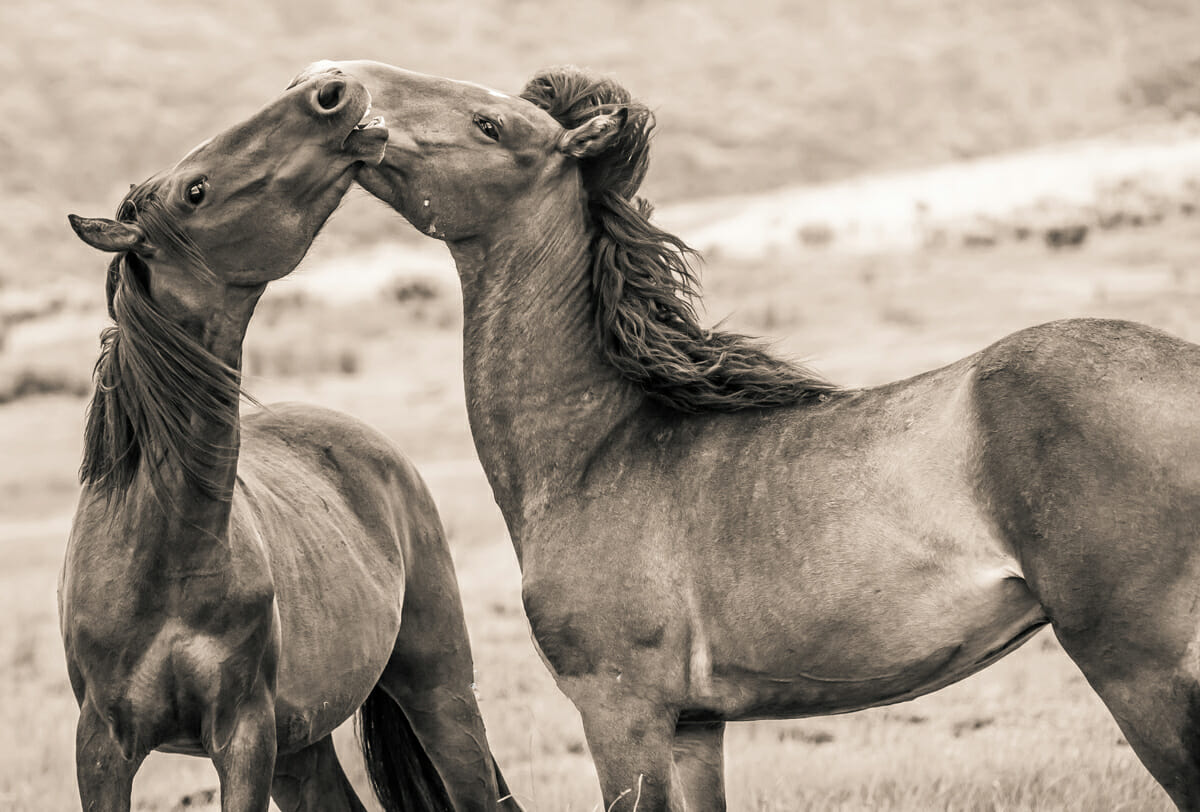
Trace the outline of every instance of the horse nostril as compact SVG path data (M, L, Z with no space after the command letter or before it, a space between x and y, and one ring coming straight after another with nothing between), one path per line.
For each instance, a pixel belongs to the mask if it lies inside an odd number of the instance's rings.
M318 91L317 98L318 104L325 110L330 111L337 107L342 100L345 83L340 80L332 80L327 83Z

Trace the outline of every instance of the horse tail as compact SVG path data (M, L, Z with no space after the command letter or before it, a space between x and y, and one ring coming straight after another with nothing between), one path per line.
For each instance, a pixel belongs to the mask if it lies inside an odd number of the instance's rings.
M359 739L371 785L385 812L450 812L453 808L440 776L415 734L407 718L399 706L377 684L359 710Z

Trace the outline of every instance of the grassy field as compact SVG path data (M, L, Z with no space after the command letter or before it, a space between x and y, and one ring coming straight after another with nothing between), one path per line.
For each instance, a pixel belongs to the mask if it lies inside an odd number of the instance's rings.
M730 803L733 810L1161 810L1169 807L1102 706L1047 632L977 677L913 702L845 716L731 726L726 747ZM1200 341L1200 222L1180 219L1151 229L1097 234L1082 250L1054 253L1037 243L1013 244L985 251L949 250L913 256L842 257L817 253L747 265L715 263L706 270L708 314L737 328L779 338L779 351L806 357L836 380L851 385L880 383L949 362L1021 326L1058 317L1092 315L1132 317ZM515 560L470 444L462 396L458 307L453 290L436 290L418 302L390 300L333 311L297 300L283 289L270 292L248 340L247 353L269 354L273 343L326 324L354 325L338 339L358 348L352 370L250 377L247 388L263 400L304 399L346 410L384 429L420 464L438 500L454 549L476 655L483 708L494 749L517 795L535 812L596 811L600 798L577 715L559 694L534 651L520 606ZM73 501L83 399L60 396L23 399L0 408L0 444L7 464L0 468L0 697L0 808L19 810L67 809L76 803L71 756L75 707L66 683L52 597ZM137 782L136 809L171 810L183 795L215 786L212 769L200 760L155 756Z
M1200 5L1191 0L923 0L608 2L505 0L317 3L313 0L56 0L0 5L0 326L0 736L0 811L77 809L72 750L75 717L58 636L54 590L75 495L86 382L101 325L102 259L69 235L65 214L107 215L130 184L172 163L199 140L250 114L314 59L366 57L515 90L540 66L576 62L615 75L656 110L660 127L646 193L659 204L964 158L1157 123L1200 112ZM515 792L532 812L594 812L600 797L577 715L555 688L528 639L514 557L470 441L463 403L459 305L454 287L435 282L360 306L319 306L283 282L268 294L248 335L246 388L264 401L299 398L346 410L384 429L420 464L439 502L458 564L491 742ZM1051 252L1038 242L889 256L845 256L830 252L743 262L716 259L705 275L711 320L779 339L779 351L802 357L847 386L884 382L950 362L1025 324L1080 314L1131 317L1200 341L1200 223L1174 218L1152 229L1092 233L1082 251ZM1160 810L1168 806L1099 702L1047 632L985 673L910 704L838 717L730 726L726 750L730 803L733 810ZM137 779L135 809L168 810L216 785L207 762L166 756L152 758ZM378 241L408 239L392 213L354 192L321 238L326 257ZM346 730L341 733L357 782L363 777Z
M661 125L647 191L658 201L751 191L896 167L928 164L1109 131L1200 109L1194 78L1200 59L1200 6L1190 0L1010 0L969 4L954 0L845 0L835 3L771 0L660 2L610 0L581 8L568 0L443 0L314 2L310 0L178 0L55 0L0 6L0 109L0 283L27 284L89 271L95 260L67 236L65 213L108 214L128 187L178 159L192 145L257 109L306 64L320 58L372 58L515 91L540 67L571 62L613 74L654 108ZM385 214L376 206L353 200L354 216L340 217L325 238L347 244L378 240Z

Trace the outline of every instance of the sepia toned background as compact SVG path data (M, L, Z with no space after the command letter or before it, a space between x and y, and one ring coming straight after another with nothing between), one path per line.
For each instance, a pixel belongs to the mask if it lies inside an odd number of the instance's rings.
M571 62L613 75L655 110L659 127L645 192L662 222L703 250L707 319L768 338L846 386L878 384L953 361L1022 326L1080 314L1133 318L1200 341L1200 5L1191 0L839 0L651 0L420 2L7 0L0 16L0 810L77 809L72 748L75 713L58 637L54 589L75 499L83 419L103 316L103 258L72 236L65 215L110 216L128 186L173 163L197 142L254 112L314 59L370 58L514 91L540 67ZM459 570L490 741L517 797L533 812L596 811L600 795L576 712L557 692L533 649L521 610L516 563L470 442L463 402L459 292L446 251L355 188L297 273L268 290L246 339L246 389L264 402L295 398L343 409L384 429L418 463L439 502ZM731 726L725 747L731 810L1160 810L1168 804L1050 633L1045 631L1017 653L976 677L915 702L845 716ZM217 780L207 761L156 755L134 785L136 810L203 809ZM338 740L358 782L362 774L348 729Z

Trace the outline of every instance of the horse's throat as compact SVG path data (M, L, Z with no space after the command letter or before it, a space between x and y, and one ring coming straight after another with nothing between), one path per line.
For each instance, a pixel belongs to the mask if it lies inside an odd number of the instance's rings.
M586 251L571 250L557 261L543 254L538 262L525 266L519 258L493 258L482 252L454 250L464 288L464 363L468 413L477 451L514 538L523 523L541 514L554 498L573 486L594 450L642 397L603 360L594 332Z

